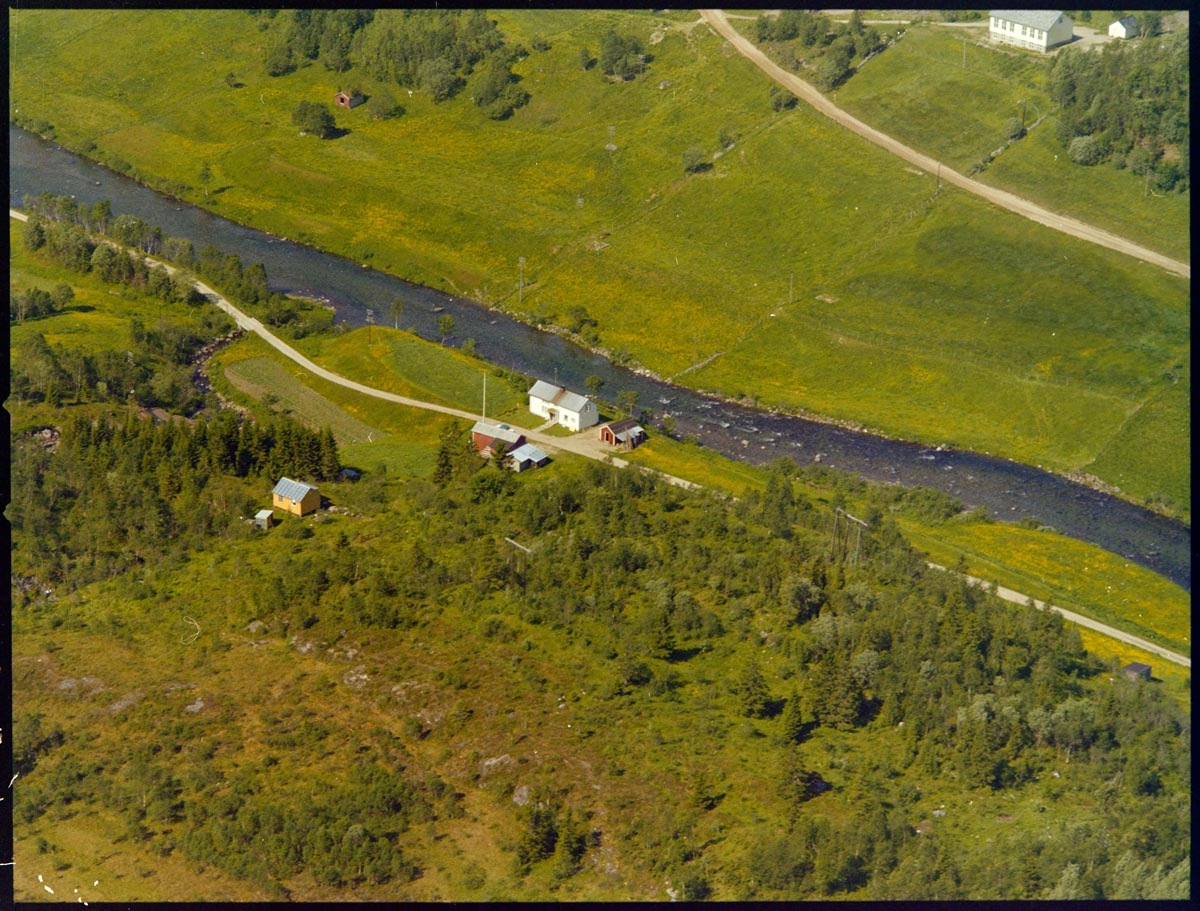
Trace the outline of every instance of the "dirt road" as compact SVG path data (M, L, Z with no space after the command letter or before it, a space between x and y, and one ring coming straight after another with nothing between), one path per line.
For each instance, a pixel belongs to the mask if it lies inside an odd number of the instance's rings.
M270 345L307 370L324 379L366 395L412 407L438 412L473 422L478 421L480 416L470 412L406 397L368 386L341 376L318 365L269 331L259 320L245 314L202 282L196 281L196 287L219 307L230 315L241 328L256 333ZM601 461L610 461L618 467L625 467L628 463L614 455L612 449L600 440L598 432L593 429L565 437L552 436L532 429L519 428L529 442L548 452L568 452ZM689 488L696 485L683 479L660 472L655 472L670 483Z
M934 159L908 147L862 122L839 108L812 86L772 61L750 41L739 34L721 10L699 10L703 19L738 51L774 80L820 112L853 132L944 181L983 198L994 204L1045 226L1156 265L1168 271L1190 279L1190 265L1164 256L1104 230L1072 218L1054 213L1011 193L981 184L942 165Z
M1160 657L1190 669L1190 658L1171 651L1163 647L1076 613L1029 597L1025 595L1003 587L996 586L996 595L1004 600L1023 605L1031 603L1039 610L1048 610L1059 614L1066 620ZM985 588L990 585L985 580L964 574L963 578L971 584ZM927 563L932 568L945 571L945 567L932 563Z

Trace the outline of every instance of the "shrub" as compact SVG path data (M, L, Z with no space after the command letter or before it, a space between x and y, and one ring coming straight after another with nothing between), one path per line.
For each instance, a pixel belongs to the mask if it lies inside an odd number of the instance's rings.
M1068 155L1075 163L1086 166L1091 166L1099 163L1105 157L1103 148L1095 138L1090 136L1078 136L1072 139L1068 147Z

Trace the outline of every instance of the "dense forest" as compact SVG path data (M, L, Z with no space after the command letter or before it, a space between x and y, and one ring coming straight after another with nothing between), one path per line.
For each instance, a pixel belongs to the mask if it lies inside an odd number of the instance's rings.
M118 712L122 755L103 756L83 729L52 725L32 709L18 710L16 751L24 785L16 794L19 826L102 806L125 819L125 839L238 875L268 880L281 897L302 870L327 887L411 882L423 873L409 827L459 821L465 792L481 787L478 758L455 776L448 758L484 744L518 703L559 691L564 673L589 695L571 699L579 739L539 773L518 778L489 778L511 820L509 896L532 876L563 885L590 870L602 845L619 845L623 863L673 882L689 897L1024 898L1184 898L1190 871L1190 722L1154 685L1128 680L1083 652L1077 632L1056 615L1004 605L988 592L926 568L887 516L902 501L834 477L834 502L865 493L869 528L861 537L838 530L837 513L794 494L796 479L820 480L783 459L773 465L766 490L733 503L709 492L680 490L645 473L590 463L517 476L471 456L461 427L444 435L446 469L437 480L373 480L370 493L351 497L363 513L354 524L288 522L280 535L248 535L234 507L180 510L209 530L177 539L171 563L181 569L201 556L266 562L246 579L239 614L220 623L214 646L248 621L301 649L305 642L370 641L407 649L434 636L457 656L451 667L421 681L427 714L390 709L387 684L365 698L383 726L356 733L340 715L243 704L183 719L147 706ZM48 541L69 556L73 540L127 535L130 554L150 545L140 530L109 528L112 498L71 497L66 485L136 488L137 464L157 447L173 453L195 451L195 437L177 430L100 429L73 422L54 454L36 455L14 445L15 490L39 486L56 501L33 523L26 506L14 504L14 547L28 559ZM923 793L1020 796L1031 788L1044 795L1057 770L1047 823L993 852L924 834L931 809ZM663 719L690 718L695 764L654 773L654 799L612 812L602 795L623 775L648 775L613 719ZM105 634L121 616L91 617L65 591L52 603L35 590L13 593L17 635L43 637L59 627ZM568 782L554 768L596 751L609 756L602 792ZM753 752L757 786L747 794L719 771L728 749ZM705 837L717 827L745 848L707 873ZM443 767L419 771L413 756L428 739L445 747ZM173 456L141 472L155 488L188 463ZM200 457L216 468L233 444L210 432ZM763 828L721 814L740 801L772 820ZM561 645L543 656L518 644L534 634ZM100 565L85 559L70 567L71 578L95 578ZM148 598L165 597L177 583L160 573ZM297 791L293 770L311 767L316 749L324 758ZM247 738L236 746L221 729L230 724Z
M310 61L318 61L331 72L345 72L357 66L381 83L425 91L436 101L449 100L470 84L473 102L495 119L504 119L530 99L511 70L511 64L529 52L522 47L508 47L494 20L489 20L483 9L461 10L336 10L308 9L285 11L275 25L275 38L265 51L264 65L269 76L283 76ZM277 10L251 12L267 27ZM392 114L398 109L391 96L385 110Z
M1058 139L1073 160L1086 166L1107 162L1145 176L1161 192L1186 190L1190 181L1189 60L1188 34L1186 30L1133 42L1111 41L1098 50L1063 50L1049 62L1049 90L1058 106Z
M257 498L221 480L222 476L263 478L270 486L283 475L317 482L335 479L340 468L337 446L331 430L312 431L283 414L255 422L226 410L191 426L181 421L153 422L130 413L120 424L76 414L66 422L53 453L31 437L14 441L10 463L13 494L7 512L15 538L13 572L74 588L166 556L198 549L231 514L242 518L254 514Z

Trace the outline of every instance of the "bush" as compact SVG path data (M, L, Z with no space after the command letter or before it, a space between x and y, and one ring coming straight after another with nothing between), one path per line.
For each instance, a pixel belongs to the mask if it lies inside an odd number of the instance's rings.
M790 92L777 85L773 85L770 89L769 94L769 100L773 110L779 112L794 107L797 102L797 98Z
M304 132L314 134L321 138L327 138L335 132L335 123L333 115L326 105L315 102L301 101L294 108L291 121Z
M1019 118L1011 117L1006 122L1004 128L1004 135L1009 140L1017 140L1024 136L1026 131Z
M1078 136L1072 139L1068 147L1068 155L1075 163L1086 166L1090 166L1100 163L1105 157L1104 151L1100 143L1094 137L1090 136Z

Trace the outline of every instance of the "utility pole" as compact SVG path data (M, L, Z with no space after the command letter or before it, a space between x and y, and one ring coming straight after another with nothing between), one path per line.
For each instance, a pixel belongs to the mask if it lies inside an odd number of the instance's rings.
M833 532L832 554L835 559L840 559L848 548L849 528L849 522L856 523L856 544L854 553L851 563L857 565L861 548L862 529L869 528L868 523L855 517L839 507L835 509ZM839 524L839 518L847 520Z
M486 370L483 374L483 386L482 399L481 420L486 420Z
M366 320L368 327L368 345L371 345L372 335L372 328L374 321L374 311L371 309L366 309Z
M525 594L528 558L533 552L531 549L521 544L510 538L505 537L505 541L522 552L524 556L520 558L521 567L519 571L522 593ZM510 556L510 581L512 576L513 564L512 556Z

